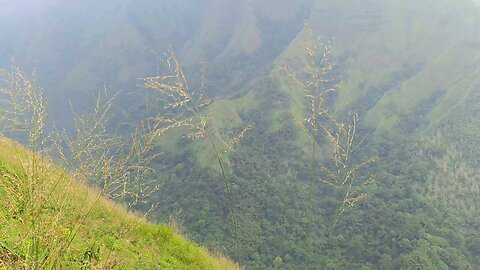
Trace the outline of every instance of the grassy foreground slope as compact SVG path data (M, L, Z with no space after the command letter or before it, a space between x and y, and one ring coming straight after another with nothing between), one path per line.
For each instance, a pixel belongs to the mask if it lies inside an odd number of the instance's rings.
M0 137L0 269L238 269L235 265L224 258L211 255L207 251L178 235L168 225L155 225L125 211L122 207L103 198L94 191L65 177L65 173L49 163L40 160L19 145Z

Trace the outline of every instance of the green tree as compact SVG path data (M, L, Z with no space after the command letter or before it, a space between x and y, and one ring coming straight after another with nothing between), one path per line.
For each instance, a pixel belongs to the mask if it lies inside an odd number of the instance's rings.
M280 269L281 266L283 262L283 259L281 257L277 256L277 258L276 256L273 262L273 266L274 264L275 269Z

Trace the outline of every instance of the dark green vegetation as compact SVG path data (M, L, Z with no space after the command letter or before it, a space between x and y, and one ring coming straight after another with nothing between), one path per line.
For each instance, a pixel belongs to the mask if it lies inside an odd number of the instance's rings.
M479 174L480 48L480 18L477 5L469 0L453 1L388 1L380 0L358 1L273 1L107 1L85 1L81 4L68 4L53 0L26 14L12 12L6 0L0 8L0 62L7 67L12 56L23 67L37 66L40 84L51 94L51 110L62 113L67 109L58 102L73 97L75 105L81 105L105 83L127 92L140 93L138 77L162 74L165 70L156 62L171 42L193 86L199 81L200 62L206 62L206 94L216 99L209 107L213 127L223 138L235 134L251 123L253 127L233 151L228 153L228 174L238 219L241 263L254 269L282 268L295 269L304 262L309 170L311 143L300 124L307 111L304 95L283 72L284 64L301 73L305 63L304 43L310 38L303 23L307 20L314 33L327 40L335 38L333 77L340 83L340 89L329 101L328 108L342 120L351 112L358 112L361 118L359 133L368 136L355 161L378 155L380 159L364 173L376 175L376 187L369 190L371 197L347 209L333 230L341 191L320 182L323 176L317 171L313 200L313 254L310 259L312 269L474 269L480 266ZM171 131L162 137L162 159L156 166L158 182L164 185L151 202L160 203L153 215L160 220L172 215L182 222L186 233L195 240L233 256L235 245L224 188L214 156L207 142L180 139L180 131ZM136 119L167 112L160 110L148 91L146 108L142 98L125 94L120 105ZM318 166L327 165L331 150L323 133L318 136Z

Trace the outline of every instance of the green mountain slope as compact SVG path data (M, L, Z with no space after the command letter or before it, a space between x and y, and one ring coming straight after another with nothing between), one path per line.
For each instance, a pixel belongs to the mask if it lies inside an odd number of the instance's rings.
M378 178L378 190L371 202L351 210L337 236L325 236L333 204L331 190L317 183L316 217L316 263L324 268L355 269L415 269L414 265L420 265L426 269L467 269L478 264L478 257L475 253L478 232L473 224L478 224L478 150L478 51L478 9L469 2L427 1L420 4L415 1L396 2L392 1L344 2L319 1L308 13L308 26L325 39L335 38L334 51L337 63L336 75L342 83L333 107L339 116L355 110L362 116L362 127L369 136L370 151L379 154L382 160L374 171ZM292 86L281 71L285 63L301 70L307 32L304 27L289 42L279 45L271 42L270 47L284 46L283 50L273 58L268 71L256 75L254 80L240 88L255 100L247 109L241 106L241 98L227 99L234 104L211 115L215 119L233 115L228 121L213 121L219 130L230 130L233 122L239 127L255 121L255 128L233 155L232 173L236 203L242 217L241 224L244 260L255 269L268 269L276 256L283 258L285 268L290 269L303 258L303 234L306 191L303 184L305 180L305 136L298 124L304 117L305 105L302 91ZM166 186L168 195L161 200L170 206L158 211L163 215L182 209L183 220L191 226L193 235L202 242L217 246L219 231L233 232L205 217L224 215L215 191L220 189L214 172L207 173L193 169L188 173L178 171L179 161L186 166L214 164L213 156L207 159L208 147L190 148L185 152L183 146L168 150L173 162ZM175 197L186 193L177 191L182 179L188 179L188 185L204 192L184 201L175 201ZM203 206L191 212L183 207L193 203ZM233 251L233 244L227 236L224 246ZM448 250L456 259L449 260L441 250ZM386 232L382 237L374 230ZM362 248L366 253L355 253ZM355 246L355 238L361 245ZM393 246L387 247L390 240Z
M0 269L17 269L21 268L34 269L161 269L238 269L234 264L224 258L212 255L202 248L188 241L174 232L170 226L151 224L139 217L128 213L120 206L98 196L95 191L74 182L64 176L64 172L48 163L39 163L34 176L28 165L33 156L16 143L0 138Z
M412 134L416 137L432 136L436 126L449 119L455 108L464 107L463 103L478 92L478 38L476 34L480 20L477 7L468 1L453 3L446 1L434 1L418 3L414 1L396 2L391 1L343 2L320 1L314 5L306 5L308 27L325 40L335 38L334 51L336 59L338 80L342 82L334 108L339 114L354 110L364 118L365 126L372 129L375 136L399 137ZM279 70L286 64L292 64L300 70L304 52L304 44L309 37L306 30L300 26L293 35L281 42L263 41L272 50L279 50L275 57L264 59L267 69L253 76L247 76L248 80L232 90L244 95L255 96L255 100L272 99L283 95L291 101L279 111L290 113L297 120L303 119L305 110L302 91L292 87ZM244 14L238 19L250 20L249 27L242 27L243 32L231 31L232 37L222 52L211 56L193 57L190 52L180 53L183 62L187 67L193 63L207 60L214 65L220 58L229 56L235 64L224 63L223 75L228 77L232 73L237 79L247 74L245 70L259 68L254 62L243 68L235 66L238 54L229 49L234 43L241 48L248 49L243 40L250 40L249 35L262 35L259 29L266 28L264 34L272 34L263 18L269 16L270 12L282 12L283 7L266 8L268 1L261 1L262 4L244 4ZM232 109L238 113L245 109L240 98L221 100L216 104L228 103L233 104L218 112L219 105L215 107L213 117L232 118L224 123L238 123L238 116L232 116ZM222 79L211 79L211 84L221 85L229 91L232 80L226 83ZM243 53L243 58L253 58L267 53L258 50L253 53ZM180 51L194 51L202 55L196 47L188 45ZM222 45L217 36L208 41ZM461 121L471 122L474 118L467 115ZM266 88L264 81L273 81L273 85ZM304 8L299 2L292 10ZM259 107L259 101L256 106L249 104L249 110ZM194 37L195 42L202 44L202 40ZM269 90L268 95L263 94L260 90ZM249 41L248 45L256 44L256 41ZM274 107L273 102L264 106ZM206 71L216 73L215 68ZM278 118L278 112L271 117ZM213 28L208 31L218 33Z
M252 123L253 129L228 157L233 197L239 217L239 231L242 263L256 269L270 269L276 257L282 258L284 269L295 269L305 260L305 215L308 177L306 151L311 145L300 123L305 116L306 106L303 92L292 84L282 70L285 64L300 72L304 63L304 44L309 38L308 27L325 41L334 39L335 75L341 86L330 107L340 118L351 111L359 112L361 120L361 133L368 137L361 156L378 155L381 161L370 172L376 175L378 188L370 200L347 211L336 232L330 232L329 227L336 208L335 191L318 181L315 186L314 255L313 262L326 269L418 269L419 265L427 269L469 269L480 265L478 186L479 164L479 37L480 21L478 1L415 0L277 1L270 0L252 1L229 0L189 1L85 1L75 4L52 0L28 16L8 8L7 0L0 3L0 49L0 65L7 65L12 57L23 67L37 66L40 84L51 94L52 111L63 112L68 97L81 104L86 97L106 84L128 92L138 92L138 77L164 72L157 59L171 42L193 86L198 80L201 61L206 63L207 96L218 98L209 106L215 133L228 137ZM159 168L158 182L165 185L153 201L160 204L153 214L160 220L175 214L182 220L189 236L205 245L218 248L230 255L234 254L234 233L228 222L228 210L213 152L207 141L185 141L180 131L173 131L162 138L164 153ZM127 96L121 105L135 114L145 109ZM328 149L324 144L318 157L319 162L327 162ZM61 120L65 113L55 113L55 120Z

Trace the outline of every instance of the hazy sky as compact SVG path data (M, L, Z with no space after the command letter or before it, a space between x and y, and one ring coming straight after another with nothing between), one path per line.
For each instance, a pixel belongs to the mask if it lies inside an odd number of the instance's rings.
M54 1L48 0L0 0L0 15L5 16L30 16L41 12Z

